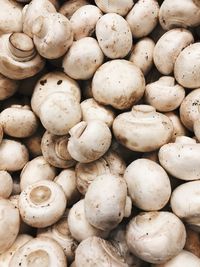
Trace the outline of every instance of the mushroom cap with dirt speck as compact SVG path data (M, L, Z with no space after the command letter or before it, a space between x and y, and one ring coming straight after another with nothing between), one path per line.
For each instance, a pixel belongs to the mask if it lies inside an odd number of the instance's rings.
M134 5L134 1L132 0L126 0L122 1L118 0L113 1L105 0L95 0L95 4L105 13L116 13L122 16L125 16L128 12L133 6Z

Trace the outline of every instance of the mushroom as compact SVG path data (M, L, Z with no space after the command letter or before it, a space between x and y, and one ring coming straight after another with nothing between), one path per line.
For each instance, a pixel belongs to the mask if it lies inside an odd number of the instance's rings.
M96 25L96 35L99 45L103 52L107 57L112 59L123 58L130 52L132 45L132 37L131 30L128 24L124 18L119 15L115 13L110 13L103 15L98 21Z
M187 235L185 246L184 249L192 253L198 257L199 259L200 257L200 238L199 233L194 231L189 228L187 229L186 227L186 231Z
M0 72L5 76L11 79L21 80L29 77L33 76L41 70L43 69L45 62L43 58L37 53L32 40L29 36L24 33L16 33L8 34L4 34L0 36Z
M127 21L130 26L132 34L134 38L139 38L144 37L151 33L156 26L158 21L159 7L159 3L155 0L139 0L133 7L128 14L126 18Z
M25 190L26 187L39 181L44 180L52 180L54 179L56 175L56 171L54 167L49 164L44 158L43 156L39 156L34 158L25 165L21 172L20 177L20 185L21 191Z
M146 103L147 103L152 106L157 110L161 112L167 112L172 111L178 108L181 104L185 97L185 91L183 87L178 84L175 84L175 80L174 77L170 76L162 76L160 79L153 83L148 84L146 85L145 96Z
M1 74L0 75L0 99L1 101L6 99L12 96L13 95L14 95L17 90L19 86L19 81L13 80L6 77Z
M3 110L0 115L0 120L1 124L3 127L4 133L13 137L22 138L29 137L35 133L37 129L38 125L38 121L37 118L33 112L31 111L29 106L16 105L12 105L8 108Z
M0 225L0 237L1 235L0 244L0 254L4 253L5 252L11 247L15 240L17 236L19 231L20 221L19 211L18 210L9 200L5 199L0 199L0 212L1 216Z
M97 40L91 37L85 37L73 43L63 60L63 64L64 72L72 78L75 79L86 80L91 78L99 66L103 63L104 57L104 56L99 46Z
M17 141L7 139L3 139L0 145L0 170L11 171L18 171L22 169L28 161L29 156L27 148L21 143Z
M24 143L28 149L29 152L32 157L37 157L42 155L41 146L41 141L43 133L43 128L41 131L41 127L40 129L38 129L36 133L29 137L24 139L23 140Z
M124 174L124 178L127 184L129 196L130 196L134 205L139 208L146 211L153 211L162 209L166 205L170 198L171 194L171 187L169 178L167 174L163 168L159 164L148 159L144 159L140 158L132 162L126 169Z
M33 227L42 228L49 226L55 223L60 219L64 212L66 207L67 201L64 193L61 187L54 182L47 180L42 180L26 187L21 193L19 199L19 210L23 221L29 225Z
M84 199L82 199L74 204L71 208L69 212L68 219L68 224L69 230L72 236L79 242L80 242L92 236L96 236L100 237L105 238L108 236L109 232L98 229L92 226L87 220L85 215L84 202L85 202Z
M124 60L113 60L105 63L98 69L94 75L92 82L92 93L95 100L100 103L104 105L110 105L117 109L124 110L122 109L127 109L131 107L142 98L145 88L145 80L141 70L132 63L128 61Z
M140 39L134 46L133 44L133 49L128 60L135 64L138 68L140 68L144 75L145 75L149 72L153 65L153 53L155 45L154 41L151 39L147 37Z
M62 248L61 247L58 243L50 238L44 237L39 237L31 240L18 249L11 259L9 267L14 267L19 266L24 267L37 266L35 265L47 267L45 266L52 267L66 267L67 265L66 258Z
M85 209L85 215L88 222L94 227L104 231L108 231L113 229L121 222L124 217L129 217L131 212L131 208L132 204L130 199L127 195L127 186L125 180L121 177L116 175L110 174L105 174L96 177L94 181L90 184L87 191L85 195L85 199L84 203Z
M62 15L66 16L69 20L73 14L81 7L85 5L87 5L90 3L86 0L68 0L68 1L63 3L59 10L59 13L64 14Z
M10 194L11 195L13 188L13 181L11 175L6 171L2 170L1 172L0 170L0 197L3 198L9 198Z
M93 5L85 5L81 7L76 11L74 13L70 19L70 21L74 35L74 39L77 40L81 39L82 38L91 36L94 33L97 21L99 20L102 15L102 14L101 10L97 7Z
M148 262L156 264L160 264L164 263L179 254L182 250L185 244L186 238L186 233L184 225L180 219L177 216L170 212L160 211L162 212L147 212L141 213L132 219L129 223L127 229L126 238L129 249L133 254L142 259ZM176 229L176 231L172 231L172 229Z
M95 0L95 4L105 13L116 13L122 16L125 16L132 7L133 7L134 3L132 0L127 0L123 1L123 2L119 0L111 2L108 0Z
M98 159L106 153L109 148L111 144L112 135L110 130L108 126L103 122L99 120L92 120L88 122L83 121L77 124L72 128L71 128L69 132L70 136L67 146L68 151L72 158L82 163L88 163L94 161Z
M157 42L154 49L153 53L153 57L154 63L161 74L168 75L172 73L174 69L174 65L176 61L177 57L178 57L182 50L194 42L194 38L191 32L188 30L180 28L176 28L166 32L161 37Z
M168 117L160 113L156 112L155 108L151 106L147 105L135 105L130 112L122 113L116 117L113 123L113 131L114 135L118 142L122 143L126 147L134 151L143 152L149 152L155 150L159 148L170 140L173 133L173 127L172 123ZM123 129L123 131L120 130Z
M168 173L177 178L183 180L196 180L200 179L200 160L199 156L200 150L200 144L195 141L194 139L184 136L180 136L176 138L175 143L170 143L166 144L160 148L159 153L159 160L161 165Z

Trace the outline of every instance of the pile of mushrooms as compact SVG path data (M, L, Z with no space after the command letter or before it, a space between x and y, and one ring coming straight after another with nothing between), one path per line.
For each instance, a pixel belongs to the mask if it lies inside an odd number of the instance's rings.
M0 0L1 7L0 14L0 267L190 267L200 267L200 0L194 0L54 0Z

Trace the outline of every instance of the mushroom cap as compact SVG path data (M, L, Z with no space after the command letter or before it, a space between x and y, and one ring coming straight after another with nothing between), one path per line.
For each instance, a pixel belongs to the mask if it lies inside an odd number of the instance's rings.
M1 74L0 75L0 100L4 100L12 96L17 90L19 86L19 81L13 80L6 77Z
M118 0L111 2L108 0L95 0L95 4L105 13L116 13L122 16L125 16L128 12L133 6L134 5L134 1L130 0L126 0L122 1Z
M89 5L89 2L86 0L68 0L68 1L63 3L59 10L59 14L60 13L64 15L69 19L70 19L73 14L81 7L85 5Z
M1 184L0 191L0 197L5 198L9 198L10 194L11 195L13 188L13 181L11 175L6 171L2 170L1 172L0 170L0 186Z

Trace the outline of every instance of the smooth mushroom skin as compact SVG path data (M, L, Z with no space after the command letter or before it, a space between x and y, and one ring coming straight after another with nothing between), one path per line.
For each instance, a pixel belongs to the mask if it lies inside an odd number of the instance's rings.
M36 133L33 135L27 138L23 139L23 143L25 144L28 149L29 152L31 156L36 157L43 155L42 154L41 145L41 141L43 133L43 132L38 129Z
M49 59L55 59L60 57L64 55L72 44L73 40L73 33L71 25L68 19L63 15L59 13L48 13L43 16L39 16L35 21L32 28L33 40L39 54L43 57Z
M82 38L91 36L94 33L97 21L101 18L102 14L101 10L97 7L93 5L85 5L81 7L75 12L74 13L70 19L70 21L74 35L74 39L77 40L81 39Z
M188 30L180 28L176 28L166 32L161 37L157 42L154 49L153 53L153 57L154 63L159 72L165 75L168 75L172 73L174 69L174 65L176 61L177 57L178 57L182 50L194 42L194 38L191 32Z
M139 208L146 211L153 211L162 209L166 205L170 198L171 194L171 187L169 178L167 174L163 168L159 164L148 159L141 159L141 158L132 162L126 169L124 174L124 178L126 181L129 195L131 198L134 205Z
M200 225L199 221L200 215L199 209L200 210L199 198L200 190L200 181L191 181L189 182L188 182L178 186L173 192L171 198L171 202L170 202L173 213L175 214L193 228L194 225L194 229L199 232L200 230Z
M75 12L81 7L85 5L89 5L89 2L86 0L68 0L68 1L63 3L59 10L59 13L64 14L62 15L66 16L69 20Z
M53 166L59 168L66 168L73 167L76 163L76 162L70 155L68 151L67 146L69 138L68 136L59 136L53 135L46 131L43 136L41 144L42 154L46 161L50 163Z
M23 32L30 36L32 39L33 37L33 33L32 31L35 21L39 16L46 15L49 13L56 13L56 10L54 6L50 1L46 0L40 1L42 0L32 0L30 3L23 8Z
M51 133L51 134L58 135L63 135L68 134L69 130L74 126L81 121L82 116L80 103L72 96L66 93L62 92L56 92L47 96L46 100L43 101L40 107L39 116L41 122L45 129Z
M85 215L84 202L85 202L84 199L82 199L74 204L71 208L69 212L68 219L68 226L72 236L79 242L80 242L92 236L97 236L103 238L109 237L108 236L109 232L98 229L92 226L87 220Z
M90 184L87 191L85 195L85 200L84 204L85 208L85 215L88 222L96 228L101 230L108 231L113 229L122 221L123 217L130 216L131 206L127 197L127 186L125 180L121 177L116 175L110 174L105 174L103 175L97 176L95 180ZM128 207L125 206L130 204L130 206Z
M13 181L11 175L6 171L2 170L1 172L0 170L0 197L3 198L9 198L10 194L11 195L13 187Z
M98 237L89 237L81 242L76 250L75 255L75 266L78 267L86 267L84 266L91 267L95 266L98 267L128 267L128 265L120 254L118 250L109 242L105 240Z
M190 89L194 89L200 87L200 51L199 53L200 47L200 42L197 42L187 47L180 53L175 62L174 69L174 75L179 84L185 87Z
M200 160L199 156L200 150L200 144L198 143L193 139L188 137L182 136L176 138L175 143L168 143L161 147L158 154L160 163L163 168L170 174L175 177L179 179L187 181L190 180L196 180L200 179Z
M73 43L63 60L63 64L64 72L72 78L75 79L86 80L92 78L92 77L99 66L101 66L104 60L104 56L103 53L100 48L98 43L95 38L89 37L85 37Z
M135 38L141 38L146 36L151 33L156 26L158 22L159 6L158 2L155 0L139 0L133 7L130 11L126 17L126 21L127 21L131 29L132 35Z
M11 171L18 171L22 169L28 161L29 160L29 156L27 148L21 143L17 141L7 139L3 139L0 145L0 170Z
M186 233L184 225L180 219L177 216L170 212L160 211L162 212L147 212L141 213L132 219L128 225L127 229L126 238L129 249L133 254L146 261L150 263L158 264L162 264L179 254L182 250L185 244L186 238ZM172 229L176 229L176 231L172 231Z
M98 69L94 75L92 82L92 93L95 100L100 103L104 105L110 105L115 108L121 110L130 108L141 99L144 93L145 87L145 81L144 76L140 69L133 64L133 63L126 60L122 60L113 60L105 63Z
M200 118L198 118L194 121L194 125L193 128L195 136L199 142L200 140Z
M75 262L74 260L70 266L71 267L76 267Z
M200 236L198 232L191 230L193 229L187 228L186 229L187 236L185 245L184 249L192 253L198 257L199 259L200 257Z
M62 247L65 254L67 258L67 261L70 262L74 260L75 255L75 251L78 245L78 242L73 238L69 229L68 223L66 217L62 217L58 222L48 228L38 229L37 233L37 237L47 237L52 239L56 241Z
M4 33L21 32L22 30L22 10L23 6L15 1L5 0L1 0L0 3L1 7L0 14L0 32L1 34Z
M170 76L162 76L160 79L153 83L151 83L146 85L145 96L145 102L150 105L154 107L157 111L163 112L167 112L172 111L178 108L181 104L185 97L185 91L183 87L178 84L176 84L174 77Z
M55 167L51 166L44 158L43 156L39 156L34 158L25 165L20 174L20 187L22 192L27 186L28 186L41 180L52 180L54 179L56 175L56 171Z
M132 37L131 30L128 24L124 18L119 15L115 13L110 13L103 15L98 21L96 25L96 35L99 45L103 52L105 56L111 59L123 58L130 52L132 45Z
M72 128L70 129L69 133L70 135L69 140L67 145L67 149L72 158L82 163L88 163L94 161L98 159L106 153L109 148L111 144L112 135L110 130L108 126L103 122L99 120L92 120L88 122L83 121L77 124Z
M32 109L37 116L39 116L40 107L47 97L49 95L53 93L59 92L63 92L74 97L79 103L81 98L80 88L77 82L69 77L65 74L62 72L54 71L48 73L44 75L40 78L35 86L34 91L32 95L31 101L31 105Z
M67 264L65 255L62 248L61 247L57 242L50 238L44 237L39 237L31 240L18 249L11 259L9 267L14 267L18 266L25 267L30 267L35 265L47 267L67 267Z
M47 227L57 222L62 216L66 208L67 200L65 195L61 187L54 182L47 180L42 180L26 187L21 193L19 199L19 210L23 221L32 227L41 228Z
M38 54L35 48L32 40L29 36L24 33L17 32L17 33L8 34L4 34L0 36L0 70L1 74L2 74L8 78L13 79L19 80L27 78L33 76L43 69L45 64L45 60Z
M134 5L134 1L132 0L127 0L123 1L123 2L119 0L111 2L112 1L106 0L95 0L95 4L105 13L116 13L122 16L125 16L133 6Z
M19 81L13 80L8 78L1 74L0 75L0 99L1 101L6 99L10 97L15 94L15 93L17 90L19 86Z
M83 121L86 121L87 122L95 119L100 120L107 124L108 127L111 127L115 117L115 113L113 109L110 107L99 104L94 98L89 98L81 102L81 106L82 114Z
M12 106L8 108L3 110L0 114L0 122L3 127L4 133L10 136L20 138L24 138L29 137L35 133L38 127L38 121L36 116L31 110L29 106L16 105L12 105Z
M181 266L188 267L199 267L200 265L200 259L198 257L191 253L185 250L182 250L179 254L167 262L163 264L153 265L150 266L153 267L177 267Z
M61 186L66 196L68 202L68 206L70 206L75 203L80 199L80 194L77 188L76 183L76 179L75 170L72 168L68 169L66 169L61 171L58 176L55 177L54 182Z
M186 136L188 135L188 131L184 126L181 121L179 116L176 112L172 111L173 112L168 112L164 114L171 120L171 121L173 125L173 134L171 138L170 142L175 142L176 137L181 136Z
M155 45L154 41L151 39L147 37L140 39L134 46L133 44L133 49L128 60L135 64L138 68L140 68L144 75L145 75L149 72L153 65L153 53Z
M183 0L180 6L180 4L179 0L172 1L168 0L164 0L160 8L159 15L159 21L164 30L169 30L173 28L181 27L185 28L198 26L200 23L200 7L196 5L195 1L191 0Z
M11 247L15 240L17 236L19 231L20 221L19 211L9 200L0 198L0 212L1 216L0 225L0 237L1 235L0 244L0 253L4 253L6 251Z
M170 140L173 133L173 127L172 123L168 117L160 113L156 112L155 108L151 106L147 105L135 105L130 112L122 113L116 117L113 123L113 131L114 135L118 142L133 151L142 152L150 152L156 150L166 143ZM125 129L122 132L121 129Z
M109 149L107 153L106 153L99 159L90 163L77 163L75 168L76 178L77 187L80 193L84 195L87 191L88 188L91 183L97 176L110 173L118 175L123 175L126 167L124 160L115 152L110 149Z

